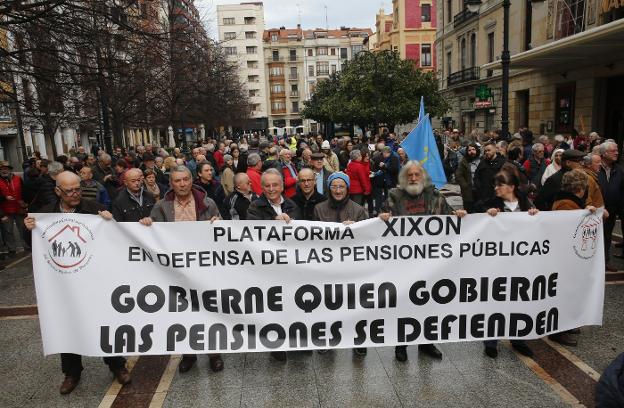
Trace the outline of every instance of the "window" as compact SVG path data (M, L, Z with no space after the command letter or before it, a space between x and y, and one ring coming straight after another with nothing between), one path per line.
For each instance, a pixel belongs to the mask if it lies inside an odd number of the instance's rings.
M256 18L254 17L245 17L244 19L244 23L247 25L252 25L256 23Z
M343 59L348 59L348 49L346 48L341 48L340 51L340 58Z
M246 49L246 53L249 54L257 54L257 47L255 46L247 46Z
M259 82L258 76L256 75L249 75L248 78L248 82L251 83L255 83Z
M335 48L331 48L330 51L330 55L335 56L336 54L336 50Z
M423 4L421 7L421 21L424 22L431 22L431 5L429 4Z
M25 109L28 111L32 111L33 109L33 96L30 81L26 79L22 79L22 83L24 96Z
M447 0L446 4L447 4L446 10L447 22L447 23L451 23L452 21L452 4L453 0Z
M271 35L271 42L277 42L278 40L278 33L276 32L272 32Z
M337 66L334 64L332 64L331 67L331 73L333 74L337 72Z
M256 37L256 32L252 31L247 31L249 32L245 32L245 35L246 39L255 39Z
M234 25L235 23L235 18L223 18L223 25Z
M11 119L10 108L8 103L0 103L0 121L10 121Z
M279 50L272 50L272 61L279 61Z
M451 77L450 76L452 72L452 53L449 51L447 54L446 62L447 66L447 76Z
M428 67L432 66L432 57L431 44L422 44L421 53L421 66L424 67Z
M280 83L271 85L271 93L274 94L284 93L284 88L283 84L278 84Z
M292 112L294 113L298 113L299 111L299 102L297 101L293 101L292 104Z
M312 50L311 48L307 50L307 55L310 57L314 56L313 55L313 48Z
M284 75L283 68L281 67L274 67L270 68L270 76L275 77L283 76Z
M314 71L314 67L315 66L311 65L309 66L308 67L308 74L310 77L314 77L315 76Z
M225 54L228 55L237 55L237 47L225 47Z
M476 56L477 58L476 52L477 54L476 45L476 33L472 33L470 37L470 66L475 68L476 64Z
M236 39L236 33L234 32L225 32L224 35L224 40L229 41L227 40L232 40Z
M292 84L291 87L291 92L293 93L297 93L298 91L298 85L296 84Z
M297 57L297 55L296 50L292 49L290 50L289 51L289 57L290 61L296 61Z
M298 76L297 67L290 67L290 76L289 74L290 79L297 79Z
M355 55L356 55L362 51L363 51L363 45L353 45L352 48L352 54Z
M273 111L282 111L286 109L286 106L284 101L274 101L271 103L271 107Z
M257 96L258 92L258 90L256 89L253 89L249 90L249 97L253 97Z
M492 33L488 33L487 37L488 47L488 62L494 62L495 55L494 40L494 32L490 32Z
M317 55L328 55L328 51L327 47L318 47L317 50Z
M466 46L466 39L462 38L460 42L460 69L463 70L466 68L466 51L467 53Z
M582 32L584 29L585 24L584 20L586 0L565 0L561 1L558 1L556 7L557 8L555 24L555 40L559 39Z
M247 68L250 69L258 69L259 66L258 61L247 61Z
M329 62L325 61L323 62L318 62L316 66L317 76L324 75L329 75Z
M555 122L555 132L563 133L572 131L574 127L574 112L575 90L576 83L573 82L568 84L563 84L557 85L556 91Z

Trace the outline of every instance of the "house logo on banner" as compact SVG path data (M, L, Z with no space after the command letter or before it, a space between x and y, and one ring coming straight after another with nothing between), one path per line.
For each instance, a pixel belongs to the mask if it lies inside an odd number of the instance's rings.
M47 245L46 251L44 257L51 268L60 273L66 274L75 273L81 270L88 265L92 257L89 251L89 246L93 240L93 235L87 226L72 219L63 219L47 228L43 236Z
M597 250L598 230L601 220L598 216L592 214L584 217L579 224L573 237L574 239L574 250L577 256L582 259L589 259L593 258Z

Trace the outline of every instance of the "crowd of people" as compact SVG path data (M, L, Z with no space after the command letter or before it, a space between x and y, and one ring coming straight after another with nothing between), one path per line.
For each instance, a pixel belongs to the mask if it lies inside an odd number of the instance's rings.
M8 224L13 223L22 231L26 226L25 241L37 222L28 212L100 214L104 218L122 222L139 222L148 227L155 222L238 220L314 220L349 224L377 216L385 220L393 216L414 215L455 215L459 217L480 212L494 216L507 212L525 212L530 217L541 211L605 207L605 238L607 255L616 218L622 212L623 172L617 163L619 147L611 140L603 141L592 135L586 140L543 136L529 143L525 128L519 135L503 141L499 133L477 134L466 137L451 131L438 134L439 151L447 168L451 151L457 163L449 177L460 185L464 209L452 209L443 194L434 187L426 171L418 161L409 160L394 133L386 133L370 138L359 136L328 140L321 135L300 135L272 140L253 136L227 140L208 140L189 149L174 148L170 151L154 146L137 146L126 149L116 148L111 155L95 147L90 153L81 147L51 162L36 156L26 163L22 178L13 174L7 162L0 162L0 192L5 200L0 203L2 213L2 235L10 253L15 250ZM82 368L80 355L61 354L62 370L66 376L59 391L67 395L78 385ZM105 359L115 377L122 385L131 381L123 357ZM552 340L571 346L576 344L578 331L551 335ZM197 355L184 355L179 366L180 373L190 370L197 360ZM422 344L418 350L434 358L443 358L434 344ZM208 357L213 372L225 368L221 356L213 353ZM513 341L512 346L523 355L532 356L532 350L523 341ZM497 341L487 341L484 346L485 355L497 358ZM396 360L407 361L406 345L395 348ZM273 358L282 362L288 358L286 352L272 352ZM366 348L356 348L355 354L366 355Z

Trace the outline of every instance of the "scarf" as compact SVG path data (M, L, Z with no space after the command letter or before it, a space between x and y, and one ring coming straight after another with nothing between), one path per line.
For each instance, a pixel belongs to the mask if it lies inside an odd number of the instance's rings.
M341 213L342 211L346 206L349 200L349 197L348 192L346 196L343 200L338 201L334 199L334 198L330 193L328 199L328 203L329 207L335 210L336 210L336 222L340 223L344 221L341 218Z

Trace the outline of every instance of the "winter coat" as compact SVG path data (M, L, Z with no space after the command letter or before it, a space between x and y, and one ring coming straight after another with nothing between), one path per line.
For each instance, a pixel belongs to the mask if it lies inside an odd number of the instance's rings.
M315 219L314 216L315 206L320 203L326 200L328 198L324 195L319 193L315 188L313 193L308 200L302 192L298 187L296 195L292 199L298 207L301 213L302 220L306 220L311 221Z
M11 173L8 179L0 176L0 195L6 198L10 196L13 197L13 200L6 199L0 203L0 211L6 215L15 215L20 213L23 211L22 204L23 204L22 197L22 178Z
M284 190L284 195L288 198L292 198L296 194L297 178L297 173L296 169L295 164L291 162L289 168L287 164L281 161L281 170L283 178ZM290 168L294 171L291 173Z
M258 195L262 194L261 173L260 171L253 167L249 167L247 170L246 174L248 175L250 181L251 189Z
M499 197L493 197L493 198L483 201L477 203L476 211L482 213L487 212L487 210L491 208L495 208L502 212L506 211L505 210L505 204L503 199ZM535 207L528 197L524 194L518 192L518 206L521 212L525 212Z
M222 186L217 181L213 180L208 184L203 183L200 178L195 179L193 183L195 187L200 189L206 192L208 198L212 199L216 204L223 218L223 213L228 211L224 208L225 194Z
M349 190L350 194L358 194L371 195L371 188L370 173L368 164L361 161L352 161L347 165L346 172L350 179L350 186Z
M252 202L258 199L258 196L253 192L251 192L251 199L248 199L240 192L236 190L226 198L224 204L226 211L222 214L224 219L233 220L247 220L247 212L249 207Z
M460 161L458 167L455 174L455 178L459 185L461 190L461 195L464 202L474 202L473 191L473 187L472 176L470 167L472 162L465 159L465 158Z
M383 212L389 212L394 216L421 215L451 215L453 211L452 207L448 204L444 196L436 189L432 185L424 188L421 194L414 196L410 195L402 189L398 188L391 189L387 199L383 206Z
M382 170L384 174L385 188L393 188L397 186L398 182L398 176L400 169L399 156L395 153L391 153L389 157L384 159L384 166Z
M337 155L333 152L331 152L328 158L327 155L326 155L323 161L324 165L324 167L327 171L331 173L340 171L340 163Z
M485 201L495 196L494 187L494 180L495 176L506 162L505 158L498 153L493 160L489 161L484 158L482 158L475 172L473 181L475 194L474 201Z
M225 196L229 195L234 192L234 172L231 168L226 166L223 170L221 177L221 184L223 188Z
M560 191L555 194L554 202L552 208L553 211L564 210L576 210L585 208L585 203L583 199L578 197L572 193L565 191Z
M314 211L314 219L319 221L328 222L339 222L350 221L359 222L368 218L368 214L365 208L349 199L345 205L339 209L332 207L332 203L329 199L316 205Z
M142 219L150 216L152 210L155 204L155 200L152 194L144 189L141 191L142 197L142 205L141 205L131 197L127 189L122 189L113 202L111 208L111 212L114 219L118 222L137 222Z
M529 179L530 183L536 186L541 186L541 181L545 171L547 167L550 163L548 159L543 159L540 164L533 156L529 159L525 160L523 166L528 179Z
M247 212L247 220L275 220L277 214L263 193L258 199L251 203ZM301 219L301 212L295 203L291 200L283 196L284 200L281 205L282 212L287 214L292 219Z
M588 177L588 189L586 195L586 206L593 206L597 208L604 207L604 202L600 186L598 183L598 175L590 169L582 168Z
M612 363L605 369L596 386L595 393L596 408L619 408L624 407L624 352L614 359Z
M598 174L598 178L604 201L605 207L610 214L619 214L624 203L624 177L622 169L619 165L614 163L610 171L610 176L607 182L606 171L602 166Z
M55 180L51 178L48 174L44 174L40 179L39 188L32 202L29 207L29 212L41 212L41 209L49 204L54 203L58 201L58 197L55 191L56 184Z
M561 184L563 176L569 169L563 168L557 172L547 179L544 185L540 190L535 200L535 204L537 208L541 211L550 211L554 202L554 198L557 192L561 190Z
M207 196L206 192L200 189L193 187L192 190L192 196L195 202L196 221L207 221L219 216L219 211L215 202ZM164 198L154 205L150 215L153 221L158 222L175 222L175 211L174 206L175 192L171 190L165 194Z

